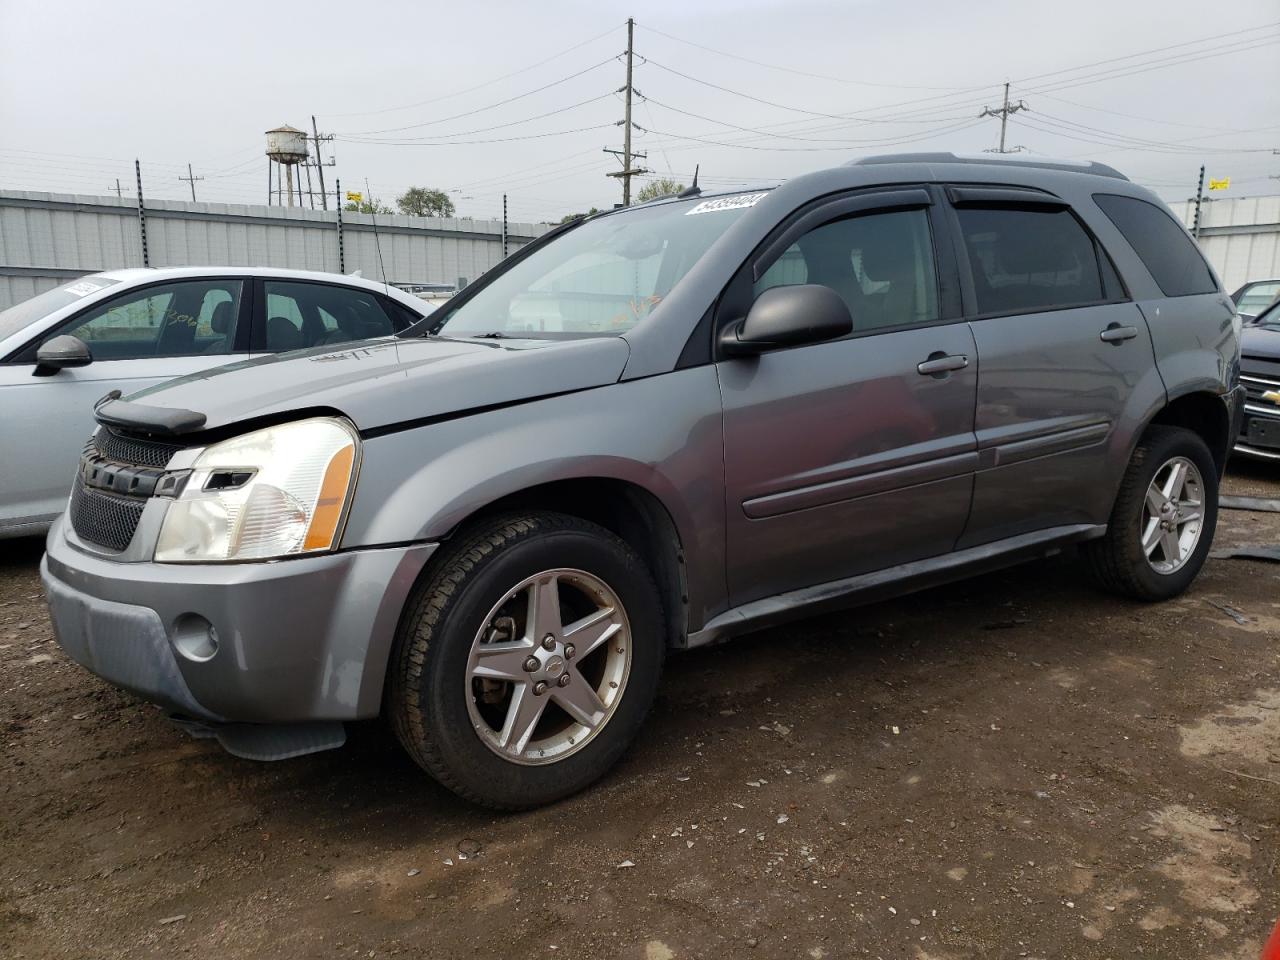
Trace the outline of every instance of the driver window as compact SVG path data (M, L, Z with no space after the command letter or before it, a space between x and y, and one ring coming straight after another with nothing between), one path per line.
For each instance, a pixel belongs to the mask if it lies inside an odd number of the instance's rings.
M927 210L905 210L864 215L827 223L802 236L775 261L754 285L754 295L776 286L811 283L825 285L839 294L849 307L855 333L906 326L938 320L937 280Z
M115 298L78 317L55 334L76 336L87 344L96 360L128 359L230 353L233 347L242 283L238 280L215 279L187 281L150 286Z

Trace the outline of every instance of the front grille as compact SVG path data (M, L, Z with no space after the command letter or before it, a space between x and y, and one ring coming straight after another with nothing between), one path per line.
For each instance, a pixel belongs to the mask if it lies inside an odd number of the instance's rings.
M103 427L98 430L85 445L69 505L70 522L77 535L87 541L118 551L124 550L130 544L148 500L169 461L182 445L121 436Z
M1271 402L1263 399L1263 394L1280 390L1280 379L1249 374L1251 375L1241 375L1240 381L1246 390L1247 398L1250 402L1257 404L1268 404Z
M104 427L99 429L91 441L98 454L114 461L131 465L155 467L165 467L175 452L182 449L182 445L125 437L116 434Z
M86 488L78 476L71 495L69 514L72 525L77 535L86 540L119 551L124 550L132 540L147 501L143 498L118 496Z

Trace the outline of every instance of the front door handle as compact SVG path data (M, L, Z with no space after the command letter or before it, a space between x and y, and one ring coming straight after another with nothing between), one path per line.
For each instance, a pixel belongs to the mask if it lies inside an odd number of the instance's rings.
M968 357L964 355L948 355L937 352L930 355L929 359L917 364L918 374L942 378L949 372L966 368L969 362Z
M1117 323L1112 323L1099 334L1101 341L1116 344L1135 338L1138 334L1138 329L1134 326L1123 326Z

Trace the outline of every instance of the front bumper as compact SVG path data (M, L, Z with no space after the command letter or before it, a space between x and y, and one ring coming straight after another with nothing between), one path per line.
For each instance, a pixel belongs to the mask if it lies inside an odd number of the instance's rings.
M57 638L68 655L104 679L188 717L208 722L279 723L358 719L378 715L388 659L402 609L421 570L438 545L425 544L358 550L269 562L189 565L122 562L89 554L67 542L63 518L51 528L41 569ZM208 633L217 643L189 642Z

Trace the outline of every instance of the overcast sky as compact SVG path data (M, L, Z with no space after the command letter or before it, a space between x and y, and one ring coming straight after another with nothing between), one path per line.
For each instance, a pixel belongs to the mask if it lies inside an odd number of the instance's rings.
M130 190L135 156L141 158L148 196L189 199L189 187L177 179L192 162L201 201L265 202L265 129L286 123L334 132L336 164L325 173L388 201L414 183L451 190L460 215L499 216L505 190L512 220L550 219L620 200L620 185L604 175L619 164L602 149L621 146L623 62L626 16L636 17L636 69L635 148L647 151L646 167L685 181L698 163L706 186L770 181L837 164L860 154L918 150L981 151L997 144L998 120L976 120L983 105L998 106L1005 79L1030 109L1011 118L1008 142L1039 154L1104 160L1173 201L1192 195L1201 162L1211 177L1232 177L1231 196L1279 193L1280 149L1280 5L1274 0L1124 2L1120 0L953 2L810 2L806 0L507 2L240 2L0 0L0 188L102 194L119 179Z

